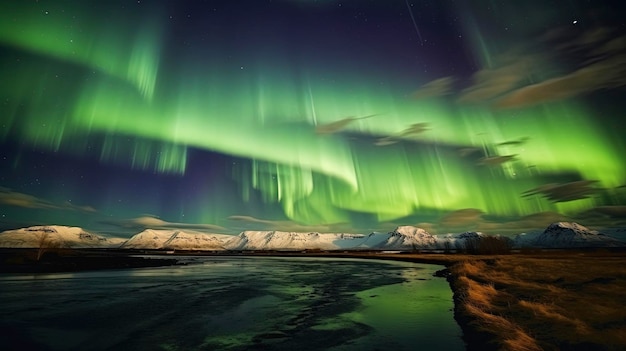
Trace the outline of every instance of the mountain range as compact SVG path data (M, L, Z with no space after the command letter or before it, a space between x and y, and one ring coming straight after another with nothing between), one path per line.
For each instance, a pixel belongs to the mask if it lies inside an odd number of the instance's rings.
M237 235L213 234L191 231L155 229L147 229L127 239L106 237L88 232L81 228L53 225L51 226L39 226L10 230L0 233L0 247L17 248L40 247L45 244L51 247L82 248L158 249L169 250L205 250L209 251L242 250L397 250L462 249L488 235L478 232L468 232L452 234L434 235L421 228L410 226L400 226L387 233L375 232L368 234L266 231L245 231ZM514 237L499 237L515 248L529 247L544 248L622 247L626 243L576 223L564 222L551 223L543 232L532 232L519 234Z
M168 249L173 250L177 249L182 250L223 250L224 243L233 237L231 235L215 234L207 234L199 232L175 230L163 230L147 229L135 235L121 244L119 248L128 249Z

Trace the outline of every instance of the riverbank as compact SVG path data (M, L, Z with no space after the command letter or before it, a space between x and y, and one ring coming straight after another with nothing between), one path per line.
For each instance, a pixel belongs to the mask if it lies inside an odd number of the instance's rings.
M623 350L626 346L626 302L623 295L626 290L626 255L622 252L596 252L562 251L527 255L520 254L491 256L454 255L387 255L386 259L398 259L416 262L444 264L448 267L448 279L454 294L456 319L463 331L468 350Z

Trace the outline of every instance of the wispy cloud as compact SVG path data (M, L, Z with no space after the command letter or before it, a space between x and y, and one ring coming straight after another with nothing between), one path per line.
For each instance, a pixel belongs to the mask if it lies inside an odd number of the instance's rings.
M609 227L626 226L626 206L622 205L609 205L607 206L599 206L579 213L576 217L578 221L586 226L590 226L599 229Z
M97 212L96 209L90 206L85 206L75 205L68 201L61 203L57 203L50 201L31 195L14 191L8 188L0 187L0 204L11 206L35 209L64 210L87 212Z
M559 213L551 211L544 211L516 218L509 218L505 221L500 222L496 221L484 221L478 224L478 230L490 234L517 234L533 230L544 230L550 223L565 221L570 221L573 219Z
M360 117L347 117L330 123L322 124L316 126L315 130L317 134L332 134L340 132L350 124L357 120L370 118L378 115L376 114L369 115Z
M626 35L613 28L603 27L595 27L573 36L571 30L555 30L545 35L542 40L546 45L556 48L550 54L549 59L558 60L566 57L574 60L575 69L511 91L494 104L499 108L513 108L533 105L545 102L565 99L599 90L619 88L626 85Z
M482 69L473 74L471 84L458 93L457 102L461 104L475 103L488 104L497 109L519 108L552 101L558 101L590 93L597 90L614 89L626 86L626 36L621 28L596 27L579 33L569 28L565 30L552 30L537 38L538 46L534 44L517 44L508 48L507 52L495 57L493 67ZM454 78L446 77L429 82L412 94L416 98L428 98L452 93Z
M281 231L304 232L343 232L350 231L350 227L343 223L314 225L304 225L292 221L270 220L266 220L244 215L235 215L227 217L228 220L242 222L248 224L253 224L250 227L251 230L274 230Z
M444 77L432 81L423 85L417 90L411 93L410 97L414 99L420 99L436 97L452 94L453 92L453 85L456 79L452 77Z
M484 69L474 74L473 79L473 84L467 88L463 90L458 100L459 103L481 103L490 100L507 93L521 85L523 81L527 79L528 72L533 60L528 57L524 57L518 61L496 69Z
M417 141L419 135L430 130L430 123L424 122L414 123L410 125L399 133L382 137L377 139L374 144L378 146L384 146L391 145L397 143L401 141Z
M565 183L555 183L547 184L525 191L522 195L525 197L536 195L541 195L553 202L564 202L586 198L596 193L600 189L593 187L594 184L599 182L595 180L580 180L582 181L577 181Z
M622 54L590 65L575 71L569 74L546 80L536 84L529 85L514 91L496 102L495 106L499 108L512 108L532 105L545 102L565 99L598 90L616 88L626 85L626 54Z
M482 222L483 211L478 209L470 208L462 209L445 214L440 220L438 226L442 230L456 230L460 229L467 230L474 230L480 221Z
M462 209L464 210L454 211L447 214L435 225L432 230L440 233L453 232L472 230L483 232L489 234L516 234L533 230L543 230L551 223L563 221L572 221L573 219L557 212L549 211L541 212L519 217L511 217L503 219L492 218L488 220L483 217L484 213L478 209Z
M75 205L68 201L67 201L63 203L63 208L72 209L77 211L88 212L92 212L94 213L98 211L93 207L91 206L85 206Z
M611 205L609 206L598 206L580 213L578 216L582 218L591 218L593 217L611 219L626 219L626 205Z
M146 215L144 216L128 219L103 221L104 223L130 229L183 229L201 231L217 231L222 232L226 230L226 228L217 225L209 224L204 224L182 223L165 221L155 216Z
M497 156L483 157L479 159L478 160L476 164L478 165L485 166L492 166L490 167L498 166L504 163L509 162L516 160L516 155L504 155L502 156Z

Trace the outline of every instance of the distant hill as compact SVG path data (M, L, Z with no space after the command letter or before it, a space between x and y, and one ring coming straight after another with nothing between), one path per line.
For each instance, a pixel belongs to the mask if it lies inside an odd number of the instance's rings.
M421 228L410 226L400 226L388 233L388 238L384 243L379 244L377 248L388 250L434 249L438 248L438 238Z
M594 230L591 230L577 223L569 222L557 222L549 225L543 232L523 235L517 235L514 240L517 247L560 248L583 248L606 247L617 247L626 246L626 243Z
M126 240L119 238L108 238L88 232L79 227L73 227L53 225L49 226L37 226L5 231L0 234L0 247L13 248L39 248L45 240L45 246L53 247L68 248L107 248L118 247Z

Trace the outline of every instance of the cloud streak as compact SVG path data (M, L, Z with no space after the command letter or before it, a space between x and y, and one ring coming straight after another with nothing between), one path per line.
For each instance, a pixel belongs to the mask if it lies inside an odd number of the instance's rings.
M439 222L440 229L453 230L457 230L461 229L468 230L475 229L478 224L483 221L482 217L484 214L484 212L478 209L471 208L467 208L447 213L447 214L443 216Z
M542 47L534 48L529 45L511 47L508 52L499 56L496 64L492 67L482 69L473 74L471 84L458 93L457 104L488 104L497 109L511 109L531 106L543 103L563 100L605 89L614 89L626 86L626 37L621 30L605 27L596 27L584 32L575 32L570 29L562 30L553 30L538 38ZM425 84L411 95L416 99L430 98L454 93L453 88L454 77L443 77ZM559 71L549 67L559 67ZM563 66L572 68L563 70Z
M524 198L535 195L541 195L553 202L564 202L586 198L596 193L599 189L592 187L599 181L593 180L580 180L582 181L577 181L565 183L556 183L546 184L539 187L528 190L523 193Z
M333 134L337 133L341 131L349 125L354 122L361 119L365 119L377 116L377 114L370 115L359 117L347 117L343 119L329 123L325 124L321 124L316 126L315 131L318 134Z
M546 80L536 84L529 85L514 91L496 102L495 106L499 108L514 108L533 105L545 102L561 100L602 89L609 89L621 87L626 85L626 54L622 54L585 67L563 76Z
M543 40L547 45L557 48L552 54L552 58L557 60L564 57L577 59L577 67L571 71L510 91L493 105L498 108L515 108L529 106L546 102L562 100L604 89L613 89L626 86L626 36L611 28L605 27L596 27L571 37L571 30L559 31L553 31L544 36Z
M176 229L202 231L219 231L221 232L226 230L226 228L217 225L209 224L196 224L188 223L168 222L154 216L148 215L129 219L105 221L103 223L129 229Z
M524 58L517 62L495 69L484 69L474 74L473 78L474 84L463 90L457 102L462 103L480 103L497 97L503 95L521 85L523 81L527 79L527 75L532 61L530 58Z
M17 207L33 209L64 210L87 212L97 212L97 210L90 206L83 206L75 205L68 201L59 204L27 194L14 191L8 188L0 187L0 204Z
M270 220L266 220L244 215L234 215L228 217L229 220L242 222L248 224L252 224L256 226L253 230L259 230L258 226L260 225L262 229L283 231L302 232L340 232L351 231L345 224L341 223L326 225L304 225L291 221Z
M432 81L423 85L417 90L411 93L410 97L414 99L420 99L436 97L452 94L453 92L453 85L456 79L452 77L444 77Z

